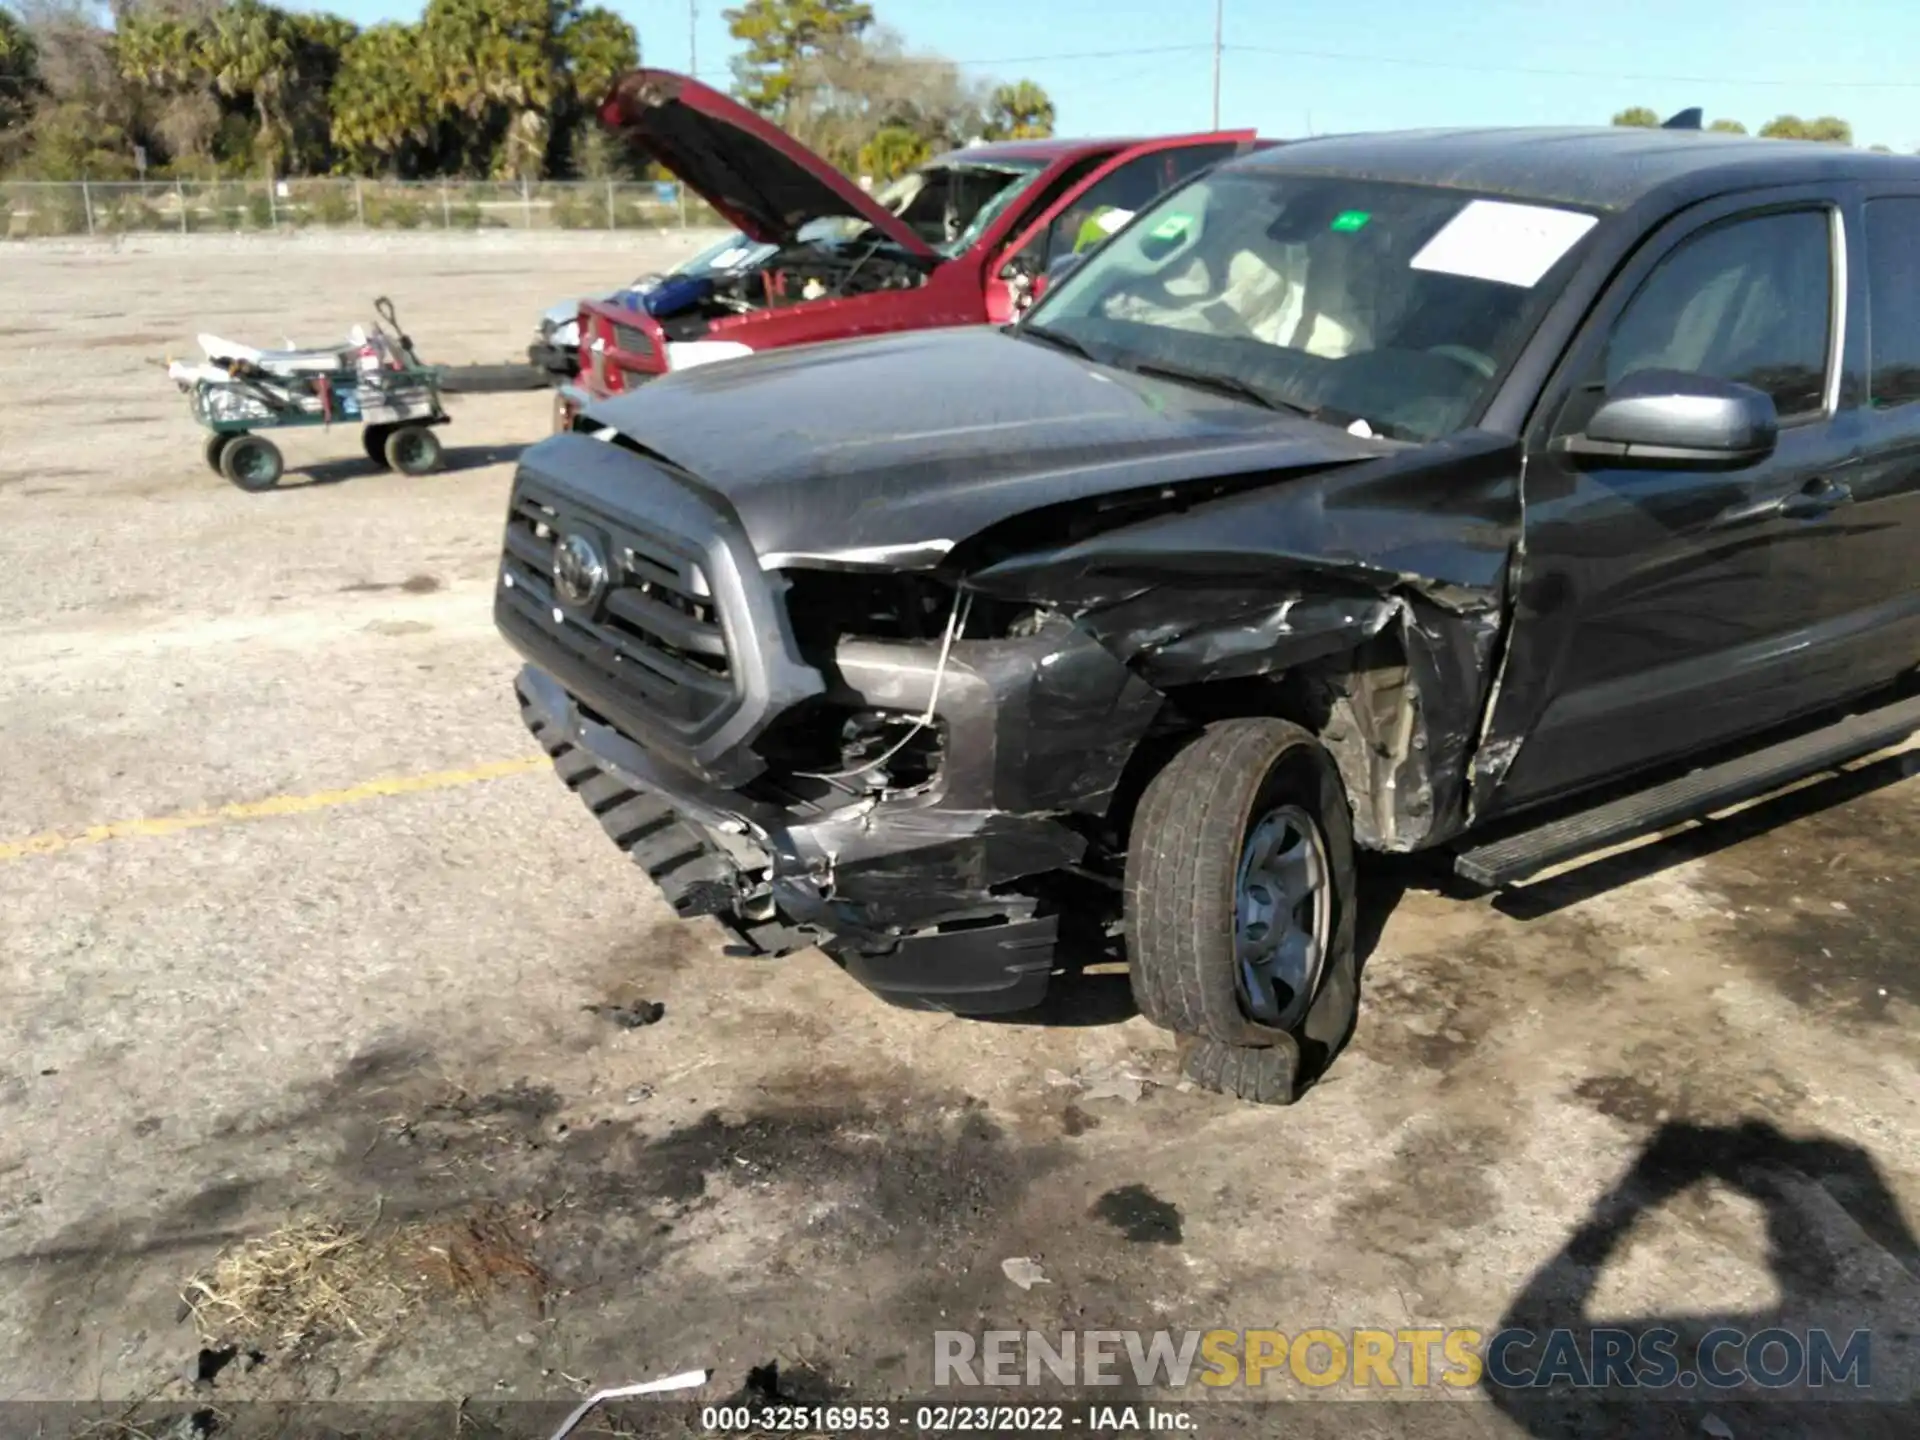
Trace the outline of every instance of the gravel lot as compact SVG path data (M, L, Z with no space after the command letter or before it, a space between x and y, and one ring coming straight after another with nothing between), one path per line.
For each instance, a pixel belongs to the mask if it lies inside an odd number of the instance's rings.
M709 1366L714 1399L777 1359L789 1394L924 1394L936 1329L1418 1327L1705 1318L1873 1331L1873 1398L1912 1399L1920 1382L1920 1006L1919 783L1902 755L1494 903L1448 896L1420 865L1372 868L1362 1029L1327 1083L1295 1109L1269 1112L1181 1089L1168 1040L1128 1012L1123 976L1093 975L1027 1023L986 1023L890 1011L813 953L778 963L726 957L711 929L676 924L544 766L518 721L488 599L511 462L548 424L543 394L456 399L447 473L415 480L373 471L351 431L293 433L282 490L247 496L207 472L183 401L154 364L206 329L258 344L330 340L387 293L428 358L461 363L514 356L539 308L695 246L410 237L388 243L0 248L0 776L0 1400L575 1401L585 1389ZM233 1298L270 1240L338 1273L353 1325ZM1294 1432L1437 1434L1430 1404L1290 1414ZM1463 1434L1563 1433L1564 1418L1478 1402L1444 1407ZM1739 1435L1829 1433L1804 1410L1720 1406ZM202 1327L239 1358L198 1387ZM1371 1393L1273 1378L1280 1398L1354 1399ZM660 1023L627 1030L602 1007L663 1003ZM1022 1291L1002 1273L1005 1258L1034 1257L1047 1281ZM1845 1434L1907 1424L1877 1410L1848 1417Z

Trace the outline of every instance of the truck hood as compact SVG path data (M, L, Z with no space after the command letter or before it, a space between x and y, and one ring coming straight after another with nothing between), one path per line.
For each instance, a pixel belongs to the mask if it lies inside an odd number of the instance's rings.
M733 100L691 78L670 71L641 69L623 76L601 109L601 121L688 185L745 234L764 243L790 244L807 222L830 217L857 217L910 253L929 259L935 254L925 241L830 163Z
M787 563L930 568L955 544L1006 518L1069 501L1222 477L1274 475L1377 457L1406 447L1176 383L1100 366L1038 341L979 326L782 350L676 373L587 409L586 428L608 427L728 501L768 569Z

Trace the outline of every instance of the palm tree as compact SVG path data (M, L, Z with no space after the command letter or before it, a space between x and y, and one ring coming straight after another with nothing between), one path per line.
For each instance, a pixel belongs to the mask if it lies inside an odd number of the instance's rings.
M418 28L391 22L374 26L360 33L343 48L340 67L330 93L334 147L349 170L397 172L404 157L431 142L440 112L421 61L421 40Z
M216 91L229 98L250 96L260 125L255 145L260 158L277 170L282 167L289 145L291 129L286 117L285 92L295 59L292 35L285 14L255 0L237 0L215 16L206 46L209 73Z
M208 74L206 35L200 26L163 13L140 9L129 11L114 31L113 52L121 76L161 95L174 94L207 82Z
M1044 138L1054 133L1055 108L1044 90L1030 79L1002 85L993 91L988 104L988 121L984 132L987 139Z
M120 74L159 103L153 127L173 160L205 160L220 122L219 106L212 91L207 29L202 23L143 8L128 10L119 21L112 40L113 59Z
M913 130L900 126L889 126L880 130L858 152L858 162L861 172L877 182L894 179L929 159L930 149L927 139Z
M536 123L540 158L544 162L546 114L557 97L560 58L553 5L547 0L429 0L422 27L429 59L443 101L470 123L462 129L470 162L490 151L489 162L494 172L527 176L540 168L533 162Z
M612 11L598 6L581 11L560 29L557 36L574 101L584 110L591 111L606 99L616 81L640 62L637 38L631 25Z
M41 87L38 68L38 48L31 32L7 10L0 8L0 141L8 138L10 132L27 120Z

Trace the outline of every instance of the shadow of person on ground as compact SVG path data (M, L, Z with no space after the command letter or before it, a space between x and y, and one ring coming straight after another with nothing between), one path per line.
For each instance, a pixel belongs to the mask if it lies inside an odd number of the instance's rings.
M1794 1138L1762 1120L1726 1127L1675 1121L1660 1126L1625 1175L1595 1203L1587 1219L1514 1298L1485 1344L1482 1391L1527 1434L1549 1440L1579 1437L1733 1436L1746 1440L1791 1436L1910 1436L1920 1432L1920 1409L1910 1388L1920 1347L1907 1323L1920 1301L1920 1246L1872 1156L1855 1145L1827 1138ZM1637 1221L1703 1182L1715 1182L1753 1200L1766 1212L1767 1263L1779 1300L1761 1308L1718 1307L1712 1294L1680 1313L1600 1318L1588 1309L1607 1263L1625 1251ZM1822 1344L1831 1348L1824 1386L1811 1384ZM1730 1378L1741 1372L1780 1377L1780 1389ZM1770 1329L1779 1338L1748 1343Z

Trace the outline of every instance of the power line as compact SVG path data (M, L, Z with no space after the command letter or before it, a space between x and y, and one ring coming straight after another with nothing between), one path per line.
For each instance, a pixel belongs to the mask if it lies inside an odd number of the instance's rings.
M1145 57L1211 51L1214 47L1210 44L1184 44L1095 51L1068 52L983 58L959 58L936 55L915 56L907 55L887 57L888 64L943 66L962 68ZM708 70L691 72L698 78L712 78L731 74L731 71Z
M1920 81L1867 81L1809 77L1791 79L1742 77L1731 80L1724 76L1653 74L1547 67L1478 64L1386 56L1375 53L1344 52L1288 47L1236 45L1223 47L1230 52L1305 58L1472 73L1536 75L1545 77L1627 81L1636 83L1717 86L1741 85L1788 87L1807 89L1825 87L1863 89L1907 90L1920 89Z
M1163 56L1207 52L1215 57L1215 87L1218 91L1218 61L1220 54L1248 54L1465 73L1519 75L1656 84L1716 86L1759 86L1804 89L1825 87L1865 90L1920 90L1920 81L1847 80L1828 77L1787 78L1646 73L1544 66L1483 64L1310 48L1225 44L1216 36L1215 42L991 57L892 56L889 63L970 68ZM731 70L694 71L701 78L730 78Z

